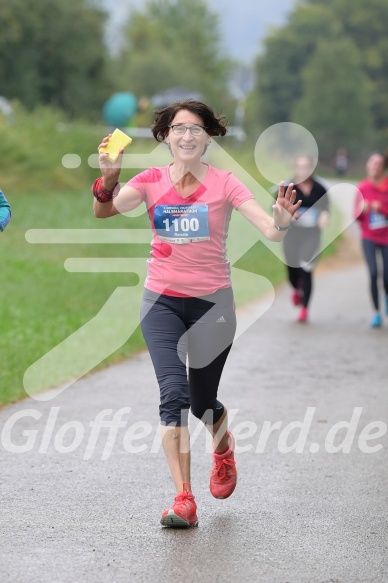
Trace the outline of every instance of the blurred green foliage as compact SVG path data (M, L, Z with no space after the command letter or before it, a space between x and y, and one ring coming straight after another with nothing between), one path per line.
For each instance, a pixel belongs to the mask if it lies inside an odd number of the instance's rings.
M234 107L232 100L228 96L228 82L234 63L221 52L221 37L217 15L210 12L207 1L177 0L151 0L140 10L133 12L125 32L126 41L118 63L124 89L130 83L131 90L140 96L144 95L149 97L171 87L185 87L190 90L201 93L205 101L215 108L228 114Z
M146 0L139 9L131 10L127 23L123 23L124 41L119 52L113 55L104 44L104 29L108 16L100 0L3 0L0 5L0 77L3 81L0 93L9 99L16 99L36 115L36 108L47 105L54 109L62 121L82 119L101 120L102 108L107 98L117 91L131 91L139 98L152 96L172 87L183 87L203 95L203 99L234 122L237 101L231 96L230 81L237 65L223 53L218 14L212 13L210 0ZM246 100L245 128L252 140L264 129L273 124L286 121L295 121L307 127L317 139L322 161L328 162L338 147L345 147L351 155L362 154L373 148L385 148L388 138L388 109L385 102L388 89L388 13L385 0L305 0L297 3L286 24L269 34L255 64L256 87ZM152 120L152 106L136 115L132 125L149 125ZM38 172L45 172L42 159L36 167ZM27 164L26 160L19 160L19 164ZM46 138L41 134L42 145Z
M11 121L0 118L0 131L1 187L5 190L13 193L35 191L49 192L50 190L61 191L80 187L80 184L88 184L96 172L87 163L89 155L96 152L97 146L105 131L103 127L97 128L84 122L74 120L71 124L67 122L63 112L51 108L47 106L39 106L29 113L19 102L13 102L13 116ZM80 157L81 163L80 167L69 170L62 165L62 157L67 154L75 154Z
M0 4L0 78L3 82L0 93L7 98L18 98L29 110L41 104L48 104L55 108L60 108L70 116L85 116L90 117L99 115L102 103L110 94L108 61L102 40L106 14L94 7L86 0L23 0L2 0Z
M103 10L103 3L89 0L3 0L0 4L0 77L3 81L0 94L9 99L17 99L30 111L41 105L48 105L65 113L68 118L100 119L105 101L116 91L130 91L138 97L150 98L157 93L174 86L183 86L192 91L200 92L206 101L228 114L233 111L234 105L228 94L228 79L234 64L221 53L221 37L218 28L218 17L209 10L204 0L198 0L194 3L189 0L149 0L139 11L132 11L125 29L125 42L119 54L112 55L104 42L104 28L108 15ZM152 113L151 108L140 119L148 125Z
M364 145L369 143L371 129L370 96L368 80L360 65L359 54L351 40L347 37L328 43L321 41L318 46L313 56L303 70L302 75L303 94L295 104L291 114L292 120L306 127L314 136L319 146L321 156L326 160L330 158L340 145L346 145L349 154L353 155L363 150ZM333 63L335 63L335 83L327 83L327 79L333 76Z
M388 139L388 109L386 105L386 96L388 92L388 13L386 0L330 0L305 0L297 4L287 23L269 35L265 42L263 54L258 57L255 65L257 84L249 100L249 120L254 120L257 127L265 128L269 125L286 121L295 121L304 124L318 139L321 154L327 158L334 154L333 147L345 147L353 154L366 152L369 148L385 147Z

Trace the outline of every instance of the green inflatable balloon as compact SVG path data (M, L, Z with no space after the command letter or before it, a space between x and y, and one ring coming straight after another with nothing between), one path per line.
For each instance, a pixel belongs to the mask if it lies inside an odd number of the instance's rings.
M138 100L131 92L120 92L112 95L105 103L103 107L103 117L104 121L108 126L117 127L126 127L138 109Z

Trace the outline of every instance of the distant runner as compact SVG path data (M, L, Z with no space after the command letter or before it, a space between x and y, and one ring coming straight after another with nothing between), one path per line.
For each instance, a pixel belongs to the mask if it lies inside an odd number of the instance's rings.
M380 302L378 286L378 255L382 257L383 285L385 294L384 307L386 316L388 313L388 177L385 172L388 165L386 157L380 153L375 153L370 156L366 164L367 178L358 185L359 192L356 197L355 208L355 215L360 224L362 246L370 277L370 290L374 312L371 321L371 328L379 328L382 324L382 318L380 310Z
M306 322L308 318L308 309L313 289L313 273L321 246L321 230L327 226L329 221L329 203L326 189L312 174L314 166L313 162L308 156L299 156L295 163L294 189L296 190L296 200L301 205L295 214L289 231L283 241L284 251L287 267L289 281L293 289L292 296L292 303L296 306L300 306L298 317L298 322Z

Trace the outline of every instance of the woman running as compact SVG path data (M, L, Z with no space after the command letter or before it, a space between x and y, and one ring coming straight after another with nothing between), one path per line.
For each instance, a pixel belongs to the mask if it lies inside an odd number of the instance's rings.
M198 522L195 499L191 490L190 439L188 428L188 411L203 422L213 438L213 464L210 477L210 492L215 498L226 499L234 491L237 479L233 437L228 428L227 410L218 397L218 389L223 368L232 345L236 327L235 307L225 243L232 211L236 209L271 241L281 241L300 203L295 203L296 193L291 183L286 190L281 183L271 218L256 202L253 195L232 173L218 169L200 160L214 136L224 136L227 131L225 118L215 114L210 107L199 101L189 100L175 103L157 111L152 130L155 139L167 145L174 160L167 166L147 169L133 178L120 189L119 180L122 152L116 164L111 164L104 153L99 156L102 177L97 179L93 186L95 216L103 218L130 211L144 203L147 207L153 239L141 309L141 327L154 367L160 390L160 417L163 447L176 490L173 504L162 513L161 524L169 527L196 526ZM108 144L110 135L102 140L99 148Z
M300 203L300 207L294 215L290 229L283 241L284 251L287 266L288 278L293 289L292 296L292 303L296 306L300 306L298 317L298 322L306 322L308 318L308 310L313 288L313 273L321 246L321 230L328 225L329 217L329 203L326 189L312 174L315 163L307 156L301 156L296 159L295 167L294 188L296 192L296 201Z
M387 159L382 153L374 153L369 158L366 165L367 178L358 185L358 191L355 204L355 215L360 224L362 245L363 250L369 273L371 297L374 311L371 321L371 328L381 328L382 322L378 284L378 256L380 255L382 260L383 284L385 294L384 307L386 315L388 315L388 177L385 173L387 166Z

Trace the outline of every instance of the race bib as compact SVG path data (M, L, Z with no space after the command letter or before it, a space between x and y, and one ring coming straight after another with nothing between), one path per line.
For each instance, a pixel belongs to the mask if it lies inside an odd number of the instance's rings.
M210 239L208 216L208 204L183 204L181 205L156 205L154 212L154 226L157 233L160 238L171 243L179 244L204 241Z
M372 229L378 229L388 227L388 218L380 213L376 211L371 211L369 217L369 228Z
M311 207L300 207L296 212L300 215L296 221L296 226L301 227L313 227L317 226L317 223L319 214L318 209Z

